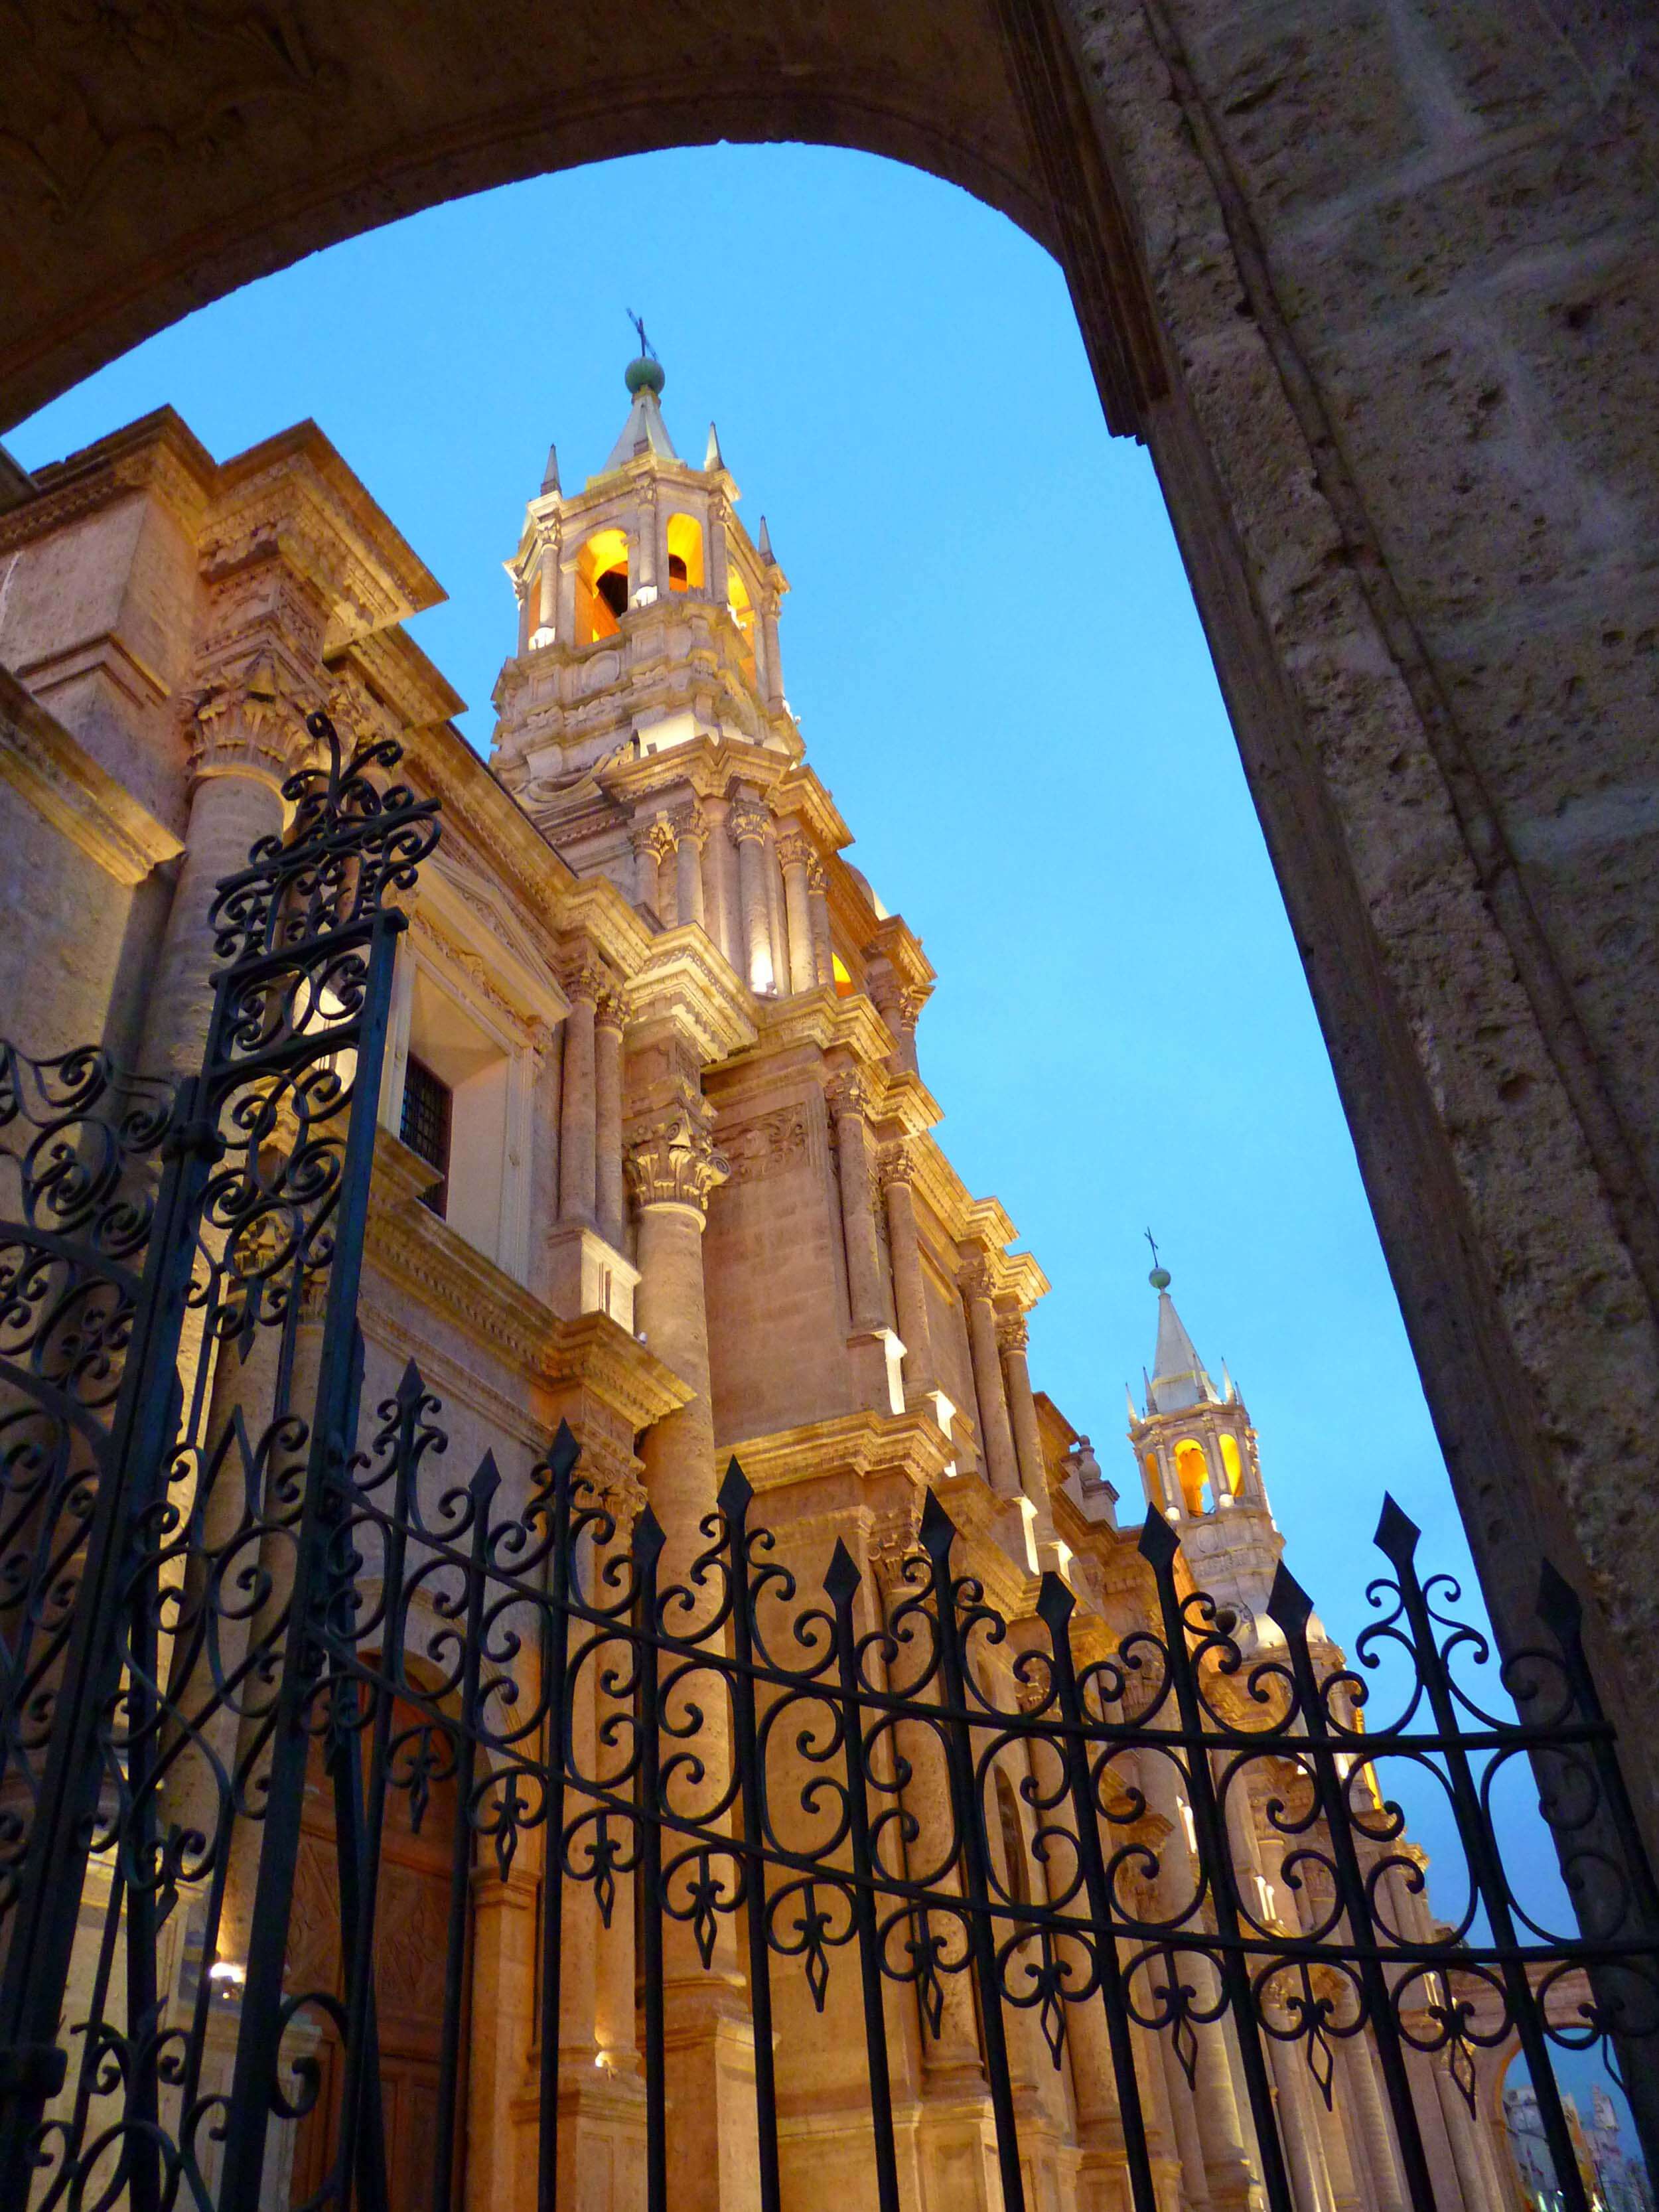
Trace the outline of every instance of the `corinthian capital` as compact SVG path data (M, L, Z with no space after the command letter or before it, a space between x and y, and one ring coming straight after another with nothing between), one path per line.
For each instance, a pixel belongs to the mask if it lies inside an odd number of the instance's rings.
M668 818L677 842L690 842L701 848L707 840L708 830L702 818L700 809L695 802L675 809Z
M597 1006L605 996L611 979L604 969L592 962L578 959L558 969L559 979L567 996L573 1001L585 1000Z
M863 1074L856 1070L834 1075L826 1085L825 1097L831 1114L838 1119L845 1115L862 1116L867 1113L870 1097L869 1086Z
M811 846L805 836L797 831L792 831L779 839L777 850L781 864L785 866L809 866L814 856Z
M1029 1329L1026 1316L1018 1312L1000 1314L997 1320L997 1335L1000 1350L1005 1356L1024 1355L1028 1348Z
M686 1109L681 1107L640 1133L629 1149L626 1161L629 1182L638 1206L676 1204L705 1212L709 1192L729 1176L731 1166Z
M728 817L728 830L735 842L741 842L749 839L763 840L772 819L764 806L750 802L739 800L732 803Z
M261 650L237 666L223 669L189 698L187 726L191 782L218 775L255 773L279 784L303 762L311 747L305 719L319 702L269 650Z
M884 1189L893 1184L909 1185L914 1179L916 1165L912 1145L907 1139L899 1139L883 1146L878 1155L877 1170L879 1181Z
M964 1262L959 1272L959 1283L964 1297L970 1300L980 1298L990 1299L993 1294L993 1279L988 1264L982 1256L975 1256Z

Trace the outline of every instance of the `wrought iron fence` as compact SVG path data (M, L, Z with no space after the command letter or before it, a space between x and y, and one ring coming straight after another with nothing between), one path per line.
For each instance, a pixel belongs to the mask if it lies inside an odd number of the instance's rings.
M1224 2028L1238 2051L1262 2193L1275 2212L1296 2202L1276 2102L1288 2059L1328 2102L1345 2045L1375 2054L1413 2205L1435 2202L1411 2079L1417 2053L1440 2059L1471 2098L1480 2054L1519 2039L1569 2207L1585 2205L1551 2054L1613 2036L1628 2051L1659 2029L1659 1911L1565 1586L1552 1579L1541 1609L1554 1646L1513 1656L1478 1699L1463 1664L1491 1655L1447 1610L1455 1589L1418 1576L1413 1525L1387 1504L1373 1620L1347 1665L1282 1571L1264 1624L1231 1621L1187 1581L1175 1532L1154 1512L1142 1535L1150 1624L1115 1639L1050 1575L1028 1620L997 1612L939 1494L916 1498L913 1540L882 1559L764 1528L734 1461L684 1578L665 1579L663 1529L585 1473L568 1431L535 1468L447 1476L441 1403L412 1364L358 1445L363 1353L356 1316L398 890L436 841L435 805L375 782L395 748L346 759L320 717L327 763L294 783L295 826L223 887L216 909L222 964L204 1070L173 1096L130 1085L90 1053L39 1068L8 1054L0 1103L15 1181L0 1267L0 2200L15 2205L213 2212L461 2202L475 1885L531 1869L540 1882L533 2023L537 2203L553 2212L561 2181L561 2031L574 1913L639 1948L645 2204L665 2212L671 2196L669 1985L690 1970L741 1982L752 2036L759 2203L783 2207L776 2014L858 2002L873 2196L883 2212L902 2202L892 2093L901 2006L933 2039L968 2021L993 2113L1005 2212L1024 2205L1016 2024L1029 2015L1054 2069L1095 2064L1109 2075L1135 2212L1158 2204L1146 2079L1161 2038L1192 2082ZM441 2029L418 2183L392 2171L378 2014L387 1850L423 1835L442 1863ZM1492 1802L1517 1763L1533 1773L1583 1927L1552 1927L1523 1908ZM1430 1922L1389 1776L1404 1764L1449 1808L1469 1876L1450 1923ZM302 1942L295 1892L307 1818L327 1843L326 1943Z

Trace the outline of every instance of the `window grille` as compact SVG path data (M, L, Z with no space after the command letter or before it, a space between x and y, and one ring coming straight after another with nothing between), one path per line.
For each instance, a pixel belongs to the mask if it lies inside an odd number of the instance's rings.
M412 1054L407 1060L399 1133L404 1143L438 1171L442 1179L433 1189L423 1194L422 1202L441 1217L446 1213L450 1159L453 1092L426 1065Z

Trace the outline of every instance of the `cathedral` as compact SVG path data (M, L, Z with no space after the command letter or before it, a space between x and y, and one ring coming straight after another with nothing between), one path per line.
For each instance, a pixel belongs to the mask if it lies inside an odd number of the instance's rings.
M392 1400L410 1360L440 1400L457 1480L489 1453L510 1487L567 1422L588 1481L625 1528L647 1503L663 1530L665 1571L688 1573L733 1455L783 1558L816 1589L839 1541L876 1593L896 1588L932 1492L1017 1648L1046 1574L1070 1589L1081 1637L1117 1644L1154 1619L1139 1524L1153 1508L1248 1658L1275 1649L1267 1599L1283 1548L1244 1399L1205 1365L1155 1267L1151 1368L1108 1467L1029 1370L1028 1319L1048 1285L998 1199L970 1191L941 1146L917 1033L934 977L921 939L848 858L853 836L807 757L784 691L781 610L788 586L763 520L751 536L714 428L698 463L682 459L664 418L662 368L645 355L627 368L628 410L612 451L568 490L552 453L507 566L518 618L487 763L454 727L460 701L403 626L441 595L434 576L311 422L220 463L166 410L6 488L0 512L1 1031L36 1059L93 1042L151 1075L189 1075L207 1037L215 886L284 825L283 784L307 758L306 715L324 709L349 742L395 738L416 792L441 798L443 836L404 902L380 1093L359 1306L366 1407ZM471 2212L532 2212L539 2112L551 2081L560 2112L559 2204L605 2212L644 2206L643 1968L629 1905L569 1904L556 2057L534 2044L546 1863L527 1850L503 1870L481 1853L469 1876L458 2203ZM756 2205L753 2035L744 1958L729 1923L703 1958L671 1923L660 1971L674 2212L747 2212ZM453 1803L438 1795L425 1821L389 1826L376 1985L387 2204L404 2212L430 2202ZM915 1989L887 1992L894 2128L906 2212L999 2207L983 2020L962 1980L930 2015ZM788 2212L867 2203L868 2089L850 1967L818 1997L778 1966L773 2020L779 2169ZM1159 2206L1243 2212L1264 2200L1237 2036L1212 2015L1190 2047L1137 2028L1135 2078ZM1033 2014L1008 2012L1006 2038L1027 2201L1044 2212L1120 2212L1123 2118L1103 2036L1076 2028L1053 2063ZM1273 2090L1297 2212L1403 2212L1411 2201L1371 2040L1339 2039L1322 2083L1292 2043L1272 2045ZM1466 2098L1441 2056L1410 2051L1411 2095L1441 2212L1506 2212L1519 2201L1502 2124L1503 2049ZM215 2030L228 2069L253 1903L234 1864L169 1920L163 2009L210 1972L225 1993ZM325 2202L342 2047L326 2020L307 2031L315 2101L273 2132L262 2201L272 2209ZM328 1794L311 1790L301 1835L290 1939L298 1980L338 1977ZM1295 1929L1315 1907L1267 1810L1253 1799L1229 1808L1231 1847L1265 1922ZM1024 1899L1046 1880L1028 1796L999 1787L998 1879ZM1190 1810L1168 1768L1140 1777L1167 1882L1196 1847ZM198 1342L195 1401L222 1432L264 1370ZM1427 1891L1395 1873L1401 1923L1432 1923ZM924 1838L931 1814L921 1776L909 1815Z

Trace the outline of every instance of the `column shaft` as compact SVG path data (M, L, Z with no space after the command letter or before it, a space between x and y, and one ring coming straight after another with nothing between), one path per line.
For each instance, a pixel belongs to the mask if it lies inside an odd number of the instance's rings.
M788 936L789 975L791 992L799 993L812 989L817 982L806 852L800 840L787 840L781 851Z
M702 855L705 928L723 955L741 974L745 961L738 948L738 933L733 923L734 895L732 880L734 872L732 842L726 824L727 810L723 801L706 805L704 819L706 836Z
M964 1275L963 1288L968 1318L971 1360L980 1419L979 1425L987 1478L997 1495L1010 1498L1020 1494L1020 1483L1005 1394L988 1275L982 1261L973 1263Z
M823 862L815 855L808 863L808 881L815 979L819 987L828 987L834 983L833 947L828 902L826 876Z
M595 1174L595 1209L599 1232L614 1249L621 1249L624 1224L622 1139L623 1105L622 1060L622 1012L615 1000L607 994L598 1008L594 1031L596 1151Z
M886 1326L885 1302L883 1297L874 1217L866 1127L858 1090L848 1081L836 1096L835 1127L840 1170L841 1201L847 1263L851 1322L854 1332L872 1331Z
M143 1052L144 1066L155 1073L193 1073L201 1065L210 1020L216 954L208 918L220 879L248 866L249 848L259 838L281 830L283 807L276 778L245 772L202 776L192 792L185 854L171 903L149 1004Z
M908 1397L914 1398L936 1389L923 1267L911 1188L908 1177L908 1164L890 1159L884 1163L890 1258L898 1331L905 1347L903 1364Z
M560 1148L560 1220L592 1222L595 1215L597 1197L596 1162L597 1113L595 1008L599 985L590 971L581 971L570 985L570 1009L565 1022Z
M756 991L769 991L775 985L765 879L767 857L762 822L756 813L747 811L733 818L738 842L742 948L746 963L745 979Z
M696 826L677 824L676 872L677 912L678 922L705 925L706 911L701 865L702 835Z
M1037 1513L1039 1527L1046 1534L1052 1523L1046 1468L1026 1351L1026 1325L1024 1316L1016 1313L1001 1316L997 1328L1020 1486Z

